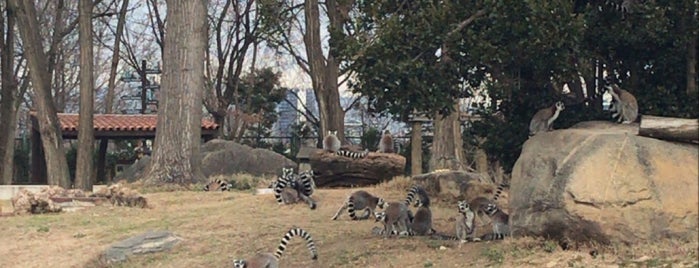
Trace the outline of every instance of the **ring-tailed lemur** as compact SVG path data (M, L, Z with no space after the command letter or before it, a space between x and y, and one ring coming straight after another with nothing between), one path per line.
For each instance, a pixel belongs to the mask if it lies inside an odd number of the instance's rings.
M617 84L613 83L611 77L607 77L605 80L605 91L610 93L613 99L612 105L609 110L612 111L612 118L618 118L616 122L627 124L635 122L638 116L638 104L636 99L633 94L625 90L620 88Z
M336 155L350 158L355 159L365 158L368 154L368 150L365 149L364 151L360 152L351 151L347 150L340 150L335 153L338 154Z
M367 157L368 151L366 150L362 152L356 152L348 150L341 150L341 142L337 136L337 131L328 131L327 135L323 138L323 150L330 152L334 152L336 155L355 159Z
M315 185L314 180L315 176L313 170L307 170L297 174L294 173L293 168L283 168L281 177L271 183L270 188L274 189L277 183L284 180L286 187L293 188L298 192L303 194L307 196L311 196L313 194Z
M374 211L377 207L380 208L384 208L385 202L383 198L377 197L363 190L359 190L352 193L338 210L331 220L336 220L342 213L346 208L348 213L348 214L352 220L361 220L368 219L369 217L374 215ZM365 210L364 215L360 216L355 215L357 210Z
M274 185L274 195L276 200L278 204L292 204L298 202L299 199L304 201L308 204L311 209L315 209L317 206L316 202L312 198L297 190L293 188L288 186L288 182L284 179L281 176Z
M486 205L485 211L487 215L491 218L492 222L493 234L487 234L482 237L483 240L491 240L504 239L504 237L510 235L509 222L509 215L501 210L493 203L489 203L491 204Z
M415 184L408 189L406 198L404 202L406 206L410 206L410 205L415 199L415 195L418 194L419 188L421 188L419 185ZM416 207L418 206L417 199L414 205Z
M460 215L455 224L456 231L456 235L459 240L463 242L468 241L477 241L481 239L474 237L476 228L475 221L475 213L470 208L469 203L465 201L458 201L457 204L458 211Z
M393 137L388 129L385 129L383 133L381 138L379 144L378 152L383 153L393 153L395 152L394 147Z
M220 179L216 179L211 181L203 187L203 191L218 191L216 190L225 191L229 191L233 188L232 184Z
M553 106L539 110L533 117L530 122L529 129L529 135L530 137L542 132L551 131L553 123L558 117L561 111L565 109L564 103L558 100Z
M432 215L430 207L431 204L430 199L426 191L421 187L417 187L416 194L417 192L418 198L416 205L418 208L413 217L410 221L409 230L415 235L427 235L432 234L437 232L432 228Z
M503 182L498 185L494 194L492 198L488 198L481 196L471 200L469 203L469 207L473 210L476 215L476 217L482 226L488 223L484 222L483 215L487 214L485 210L488 204L495 202L498 200L505 188L509 188L509 185Z
M282 237L281 241L274 254L266 252L262 253L258 253L254 256L245 260L241 259L237 259L233 262L235 268L279 268L279 260L282 256L290 240L294 236L302 236L307 242L307 247L311 253L312 257L312 260L317 260L317 249L310 234L301 228L292 228Z
M297 180L297 190L308 196L311 196L314 192L315 183L314 180L315 175L313 171L314 170L307 170L300 173L296 176Z
M341 142L337 136L337 131L333 131L329 130L326 136L324 137L323 142L323 149L330 152L336 152L340 151L341 143Z
M384 237L388 237L394 229L399 235L408 235L410 232L410 220L412 212L410 210L404 203L400 202L389 202L386 207L384 211L373 213L375 214L376 222L382 222L384 227Z

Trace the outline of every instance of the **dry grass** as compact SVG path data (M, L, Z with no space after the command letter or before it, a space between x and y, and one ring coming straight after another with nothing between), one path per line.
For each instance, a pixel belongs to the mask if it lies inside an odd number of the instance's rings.
M292 226L302 227L311 233L319 249L319 260L311 261L303 242L295 238L281 260L283 267L464 267L469 263L477 267L495 266L506 267L607 267L611 266L672 267L684 266L697 267L697 242L660 242L631 249L621 246L610 248L594 258L585 251L563 251L553 242L530 238L510 239L505 241L463 244L460 248L457 242L431 240L423 238L385 239L371 236L370 230L376 224L371 221L350 221L345 213L336 222L330 219L350 192L357 189L321 189L313 195L319 203L318 209L313 211L303 204L279 207L270 195L252 195L250 191L218 192L184 191L154 192L146 194L153 209L140 209L124 207L98 207L77 212L52 215L21 216L0 218L0 267L97 267L95 260L104 249L115 242L148 230L170 230L185 239L169 252L135 257L115 267L229 267L234 258L249 257L260 251L273 251L284 233ZM372 188L361 188L391 200L401 200L411 182L401 178ZM436 202L433 209L435 229L453 234L453 219L455 215L453 206Z

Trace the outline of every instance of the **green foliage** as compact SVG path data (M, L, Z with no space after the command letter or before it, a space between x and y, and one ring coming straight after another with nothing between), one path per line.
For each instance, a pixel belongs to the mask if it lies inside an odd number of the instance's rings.
M380 140L382 135L380 131L377 129L373 127L369 127L369 128L365 130L361 137L361 146L366 149L367 149L372 152L377 150L378 144Z
M248 135L256 138L242 142L255 147L268 148L272 146L261 138L269 137L271 132L271 128L278 118L276 111L277 105L283 100L286 95L287 88L279 86L280 73L274 71L270 68L257 69L257 70L242 77L239 87L235 94L236 104L239 114L242 118L251 118L250 120L242 119L244 123L241 127L248 126L245 130ZM243 116L243 113L250 116Z
M569 97L562 91L563 85L584 76L587 88L582 88L589 96L596 93L594 79L601 79L595 69L600 66L638 99L640 113L666 116L699 117L699 99L696 95L688 96L686 92L687 51L690 38L699 32L699 23L693 15L698 10L693 0L644 2L636 5L631 13L623 15L603 1L590 1L580 16L572 16L573 1L505 1L445 2L435 5L430 1L412 1L400 4L390 0L357 2L357 15L351 22L359 34L345 35L335 34L339 57L348 61L345 67L357 73L350 82L351 90L369 98L369 111L390 114L403 120L413 110L431 112L449 110L456 99L473 95L475 90L484 89L490 98L489 106L481 112L485 120L476 123L463 134L465 146L476 144L477 137L486 139L482 145L492 160L500 160L508 173L518 157L523 143L527 138L529 121L537 111L561 100L566 103L566 108L555 123L553 128L566 128L584 120L610 120L609 114L583 102L584 96ZM460 30L457 26L473 16L474 20Z

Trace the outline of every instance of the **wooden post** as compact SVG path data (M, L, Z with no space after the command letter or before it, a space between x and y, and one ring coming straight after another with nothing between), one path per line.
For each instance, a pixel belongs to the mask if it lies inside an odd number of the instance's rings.
M412 121L411 152L411 177L423 173L422 168L422 134L421 130L422 122L420 121Z

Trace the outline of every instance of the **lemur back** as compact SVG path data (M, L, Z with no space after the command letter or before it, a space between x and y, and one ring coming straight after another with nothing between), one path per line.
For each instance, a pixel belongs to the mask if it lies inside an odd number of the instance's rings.
M636 98L632 94L627 91L622 89L615 84L612 84L606 87L612 96L614 103L612 118L618 118L616 122L627 124L635 122L638 116L638 104Z
M400 234L404 234L406 235L410 233L410 214L412 214L409 209L404 203L400 202L389 202L386 207L384 211L379 212L375 212L376 222L382 222L384 226L384 231L383 233L385 237L389 236L392 232L392 229L396 231Z
M340 151L341 143L341 142L337 136L337 131L330 131L330 129L325 137L324 136L323 143L323 149L330 152L336 152Z
M383 153L395 153L394 149L394 145L393 138L389 130L387 129L383 132L378 148L379 146L378 152Z
M281 241L274 254L268 253L258 253L253 257L246 260L238 259L234 260L234 268L279 268L279 260L282 256L290 240L294 236L301 236L307 241L306 245L310 252L311 252L312 260L317 260L317 249L311 236L311 235L301 228L292 228L282 237Z
M363 190L359 190L352 193L338 210L331 220L336 220L342 213L346 208L348 213L348 214L352 220L361 220L368 219L369 217L374 215L374 210L378 207L383 209L385 202L382 198L374 196L371 194ZM357 216L356 213L357 210L365 210L365 214L361 216Z
M428 235L436 232L432 227L432 215L430 207L431 203L428 195L424 188L418 186L416 189L416 194L418 195L418 199L415 205L419 207L418 208L414 215L414 218L410 219L411 222L409 226L411 232L415 235Z

